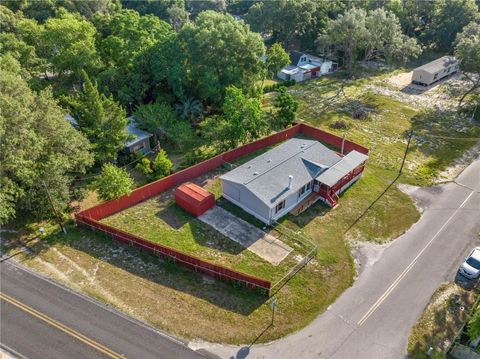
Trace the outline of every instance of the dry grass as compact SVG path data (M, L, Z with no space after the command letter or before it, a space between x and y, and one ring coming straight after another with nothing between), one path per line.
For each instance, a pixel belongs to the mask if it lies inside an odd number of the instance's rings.
M423 314L414 326L410 335L408 342L408 353L411 358L429 358L426 353L430 347L434 348L431 358L444 358L445 354L461 327L467 319L468 314L475 302L477 296L476 292L466 291L454 283L442 284L433 295Z

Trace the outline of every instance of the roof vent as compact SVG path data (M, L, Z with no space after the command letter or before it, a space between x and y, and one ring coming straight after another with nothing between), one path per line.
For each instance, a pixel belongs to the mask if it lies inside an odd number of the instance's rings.
M269 159L268 158L267 163L270 163L271 161L271 159Z
M292 185L293 177L294 176L290 175L287 177L289 178L288 189L291 189Z
M258 172L254 172L253 174L254 176L258 175Z
M250 165L248 165L248 169L249 169L253 166Z

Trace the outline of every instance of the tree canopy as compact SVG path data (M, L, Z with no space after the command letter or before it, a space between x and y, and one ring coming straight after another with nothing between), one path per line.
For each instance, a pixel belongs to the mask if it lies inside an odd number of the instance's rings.
M254 90L254 81L260 79L262 69L261 56L265 53L265 48L259 35L250 31L246 24L236 21L232 16L210 11L204 11L198 15L194 23L186 24L179 32L176 37L167 42L165 46L160 46L153 61L154 73L159 81L166 79L177 98L193 97L209 103L221 103L227 87L231 85L237 86L247 92Z
M97 189L99 196L102 200L109 200L117 198L121 196L130 194L132 190L134 185L134 181L125 169L119 168L112 164L108 163L103 165L102 170L101 176L97 179L96 184Z
M118 151L123 148L128 136L126 129L127 122L126 117L126 112L112 97L108 97L99 92L97 85L91 81L87 74L83 71L83 86L81 91L79 91L75 97L65 99L71 111L71 115L77 120L79 128L86 136L92 144L93 149L96 161L103 162L113 160L117 158Z
M480 87L480 22L472 22L464 27L462 32L457 35L457 43L455 49L455 55L460 60L461 68L465 77L473 84L468 91L460 98L460 103L461 105L466 96Z
M64 119L65 112L58 105L48 90L37 93L30 89L25 79L18 72L20 67L13 57L0 57L0 133L0 225L5 223L19 213L46 218L52 215L46 195L44 184L49 190L54 204L59 211L65 210L72 196L70 186L75 176L84 173L93 162L93 157L90 151L90 142Z

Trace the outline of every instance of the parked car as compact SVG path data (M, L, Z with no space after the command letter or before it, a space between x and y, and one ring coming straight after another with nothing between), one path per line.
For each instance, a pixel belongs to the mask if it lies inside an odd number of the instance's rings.
M469 279L477 279L480 275L480 247L475 247L469 255L461 265L458 272L462 275Z

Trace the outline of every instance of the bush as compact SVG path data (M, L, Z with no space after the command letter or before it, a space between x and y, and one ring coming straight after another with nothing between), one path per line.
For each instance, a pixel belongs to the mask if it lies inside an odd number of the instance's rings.
M348 123L346 121L342 120L337 120L329 126L332 128L335 129L348 129Z
M280 92L282 88L284 88L292 86L296 84L295 80L286 80L281 82L280 82L273 85L267 86L264 87L263 92L266 93L270 92L279 91Z
M107 200L114 199L126 194L130 194L134 185L134 182L130 175L127 173L125 169L119 168L112 164L106 163L102 168L102 173L98 180L97 179L96 185L99 196L102 200Z
M172 172L173 164L170 159L169 159L165 150L161 149L155 158L153 162L153 170L155 179L159 179L168 175Z
M149 175L153 173L151 162L147 157L145 157L140 160L135 167L135 169L141 172L146 175Z
M216 155L215 151L211 149L203 149L199 148L189 152L185 155L184 159L180 165L181 169L186 168L191 166L208 159Z

